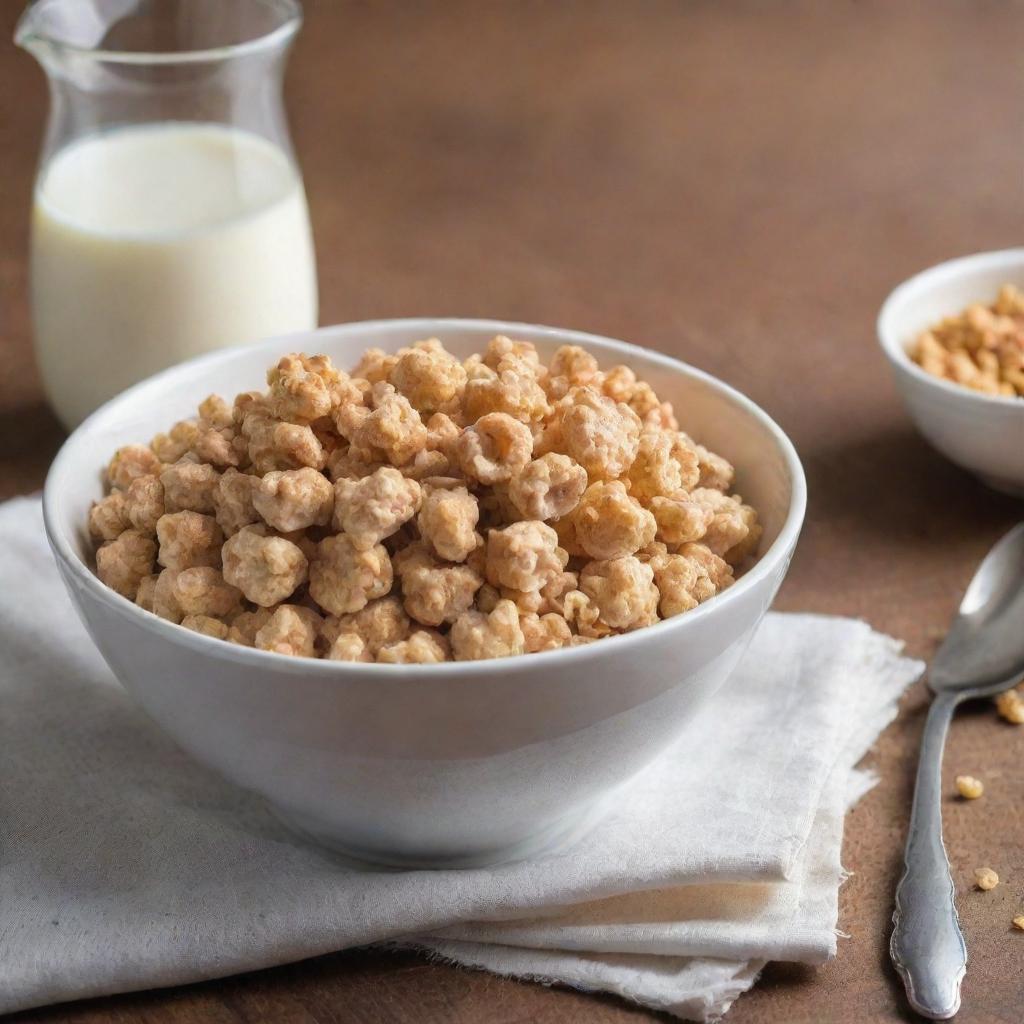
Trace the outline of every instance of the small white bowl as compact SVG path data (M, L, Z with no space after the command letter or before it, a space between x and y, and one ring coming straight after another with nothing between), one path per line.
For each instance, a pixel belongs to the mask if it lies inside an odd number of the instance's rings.
M1012 283L1024 289L1024 248L976 254L946 262L921 272L897 287L887 298L880 311L877 327L880 344L893 370L895 382L918 429L935 448L958 465L973 472L990 487L1024 497L1024 398L985 395L926 373L907 354L919 334L946 316L957 314L973 303L994 301L1001 284Z
M264 795L281 816L307 834L361 859L400 865L469 865L518 857L576 836L609 802L609 796L671 745L700 702L721 686L737 663L785 575L803 520L806 497L803 471L792 445L777 425L748 399L708 375L655 352L581 333L498 321L419 319L350 324L220 351L170 369L132 388L96 412L69 437L50 470L43 499L46 529L65 583L94 640L120 681L183 749L239 784ZM759 560L733 587L690 612L645 629L576 648L490 661L417 666L347 664L287 657L220 642L158 619L101 584L90 567L90 547L84 527L90 503L102 494L102 468L117 446L146 439L191 412L210 391L226 395L263 386L266 367L287 351L325 352L347 367L370 345L392 351L423 337L438 336L456 353L467 356L499 333L534 341L546 355L562 344L586 345L605 364L626 363L679 408L686 429L737 464L737 489L759 510L765 531Z

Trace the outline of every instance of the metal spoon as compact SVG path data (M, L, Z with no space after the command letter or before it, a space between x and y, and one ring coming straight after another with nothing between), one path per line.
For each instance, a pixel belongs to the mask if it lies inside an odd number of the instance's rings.
M935 1021L953 1018L960 1006L960 986L966 970L967 954L954 903L954 888L942 837L941 806L941 769L944 741L955 707L967 699L991 696L1009 688L1024 672L1024 526L1021 522L993 547L974 575L946 637L931 663L928 684L934 695L924 729L905 856L905 869L896 891L890 956L905 985L909 1002L916 1012Z

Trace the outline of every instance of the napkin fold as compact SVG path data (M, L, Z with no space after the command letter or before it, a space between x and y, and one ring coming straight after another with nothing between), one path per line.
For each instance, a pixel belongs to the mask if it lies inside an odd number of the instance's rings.
M0 1012L95 995L199 981L371 943L413 946L434 957L507 975L610 992L693 1021L721 1016L770 958L819 963L835 953L844 811L873 783L872 775L854 767L895 712L897 698L923 667L900 655L900 644L853 620L769 613L739 668L717 697L704 706L673 749L633 781L609 816L579 845L524 862L457 871L373 870L308 844L282 826L259 798L229 784L183 755L121 690L80 624L63 590L44 539L38 499L16 499L0 507L0 980Z

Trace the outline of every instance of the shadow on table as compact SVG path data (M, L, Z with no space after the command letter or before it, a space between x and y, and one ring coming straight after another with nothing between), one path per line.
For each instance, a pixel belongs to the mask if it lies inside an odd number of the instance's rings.
M51 461L66 437L66 432L47 405L41 402L32 405L0 411L0 500L40 489Z
M640 1008L610 995L581 993L561 986L544 986L502 978L488 973L433 963L413 952L364 948L336 953L270 969L178 987L123 994L36 1009L6 1019L13 1024L108 1024L115 1021L215 1021L219 1024L244 1024L249 1021L309 1022L317 1020L375 1022L414 1021L418 1024L476 1024L496 1013L495 1019L540 1024L560 1024L567 1020L585 1020L600 1024L625 1024L629 1021L671 1021L677 1018ZM552 991L561 998L551 1000Z
M949 541L950 533L984 536L1022 517L1021 501L994 491L934 451L909 424L892 424L874 433L809 450L804 455L811 496L819 516L875 533L921 542Z

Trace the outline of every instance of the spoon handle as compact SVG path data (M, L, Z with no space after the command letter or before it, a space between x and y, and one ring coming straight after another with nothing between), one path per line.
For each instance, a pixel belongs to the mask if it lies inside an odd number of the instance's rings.
M956 1015L960 1005L960 985L966 971L967 953L954 902L954 888L942 837L941 802L941 767L945 738L958 698L954 694L937 695L929 709L922 742L905 857L905 869L896 891L890 957L904 982L911 1008L931 1020L946 1020Z

